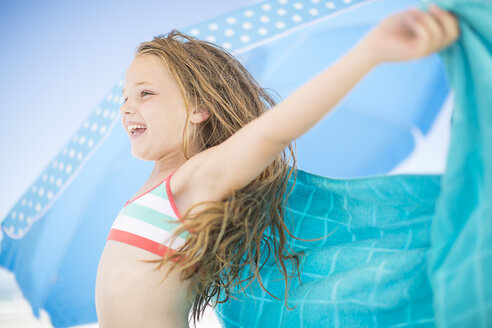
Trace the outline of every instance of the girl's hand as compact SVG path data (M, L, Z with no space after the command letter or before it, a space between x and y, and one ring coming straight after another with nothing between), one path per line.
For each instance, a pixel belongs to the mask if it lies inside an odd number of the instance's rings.
M366 53L371 56L375 63L410 60L429 55L434 52L447 47L457 39L460 33L458 21L454 15L432 4L429 7L429 13L416 9L412 9L389 16L374 28L361 40L360 44Z

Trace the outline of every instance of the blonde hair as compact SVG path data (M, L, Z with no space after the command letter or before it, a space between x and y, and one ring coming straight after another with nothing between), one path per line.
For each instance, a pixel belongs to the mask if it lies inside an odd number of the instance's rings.
M296 170L296 156L293 148L290 144L287 148L290 154L288 159L285 150L262 172L244 188L234 191L226 200L215 202L204 202L193 205L182 217L183 224L175 232L176 236L185 231L192 231L184 244L174 254L165 256L160 260L146 262L159 263L158 269L170 260L179 258L179 262L172 265L171 271L179 266L182 280L193 278L190 288L192 298L192 315L195 322L200 319L206 306L213 300L217 303L225 302L230 296L231 288L238 286L245 290L241 283L257 278L261 287L273 297L278 298L266 290L259 274L262 265L260 261L262 250L268 247L268 255L273 246L275 259L285 281L285 303L287 307L287 288L289 279L295 275L289 275L285 265L286 260L291 260L298 277L300 253L290 253L286 233L293 237L284 222L284 209L287 198L292 189L287 193L288 180ZM275 105L275 101L266 90L260 86L242 64L225 50L214 44L196 39L174 29L166 35L155 36L152 41L140 43L135 56L155 55L166 64L180 88L186 106L188 123L191 107L202 105L210 112L210 117L191 134L185 129L183 133L183 149L187 160L190 146L198 142L201 151L220 144L249 122L258 117L270 107ZM207 205L204 210L190 215L191 210L202 203ZM241 275L246 268L254 274L241 281ZM222 292L226 299L218 300ZM289 168L291 158L294 164ZM192 135L191 140L185 136Z

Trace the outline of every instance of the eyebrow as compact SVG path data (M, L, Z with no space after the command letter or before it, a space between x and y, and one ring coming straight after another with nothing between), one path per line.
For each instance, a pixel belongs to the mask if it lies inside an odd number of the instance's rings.
M135 82L135 86L141 85L144 84L154 84L148 81L141 81L136 83ZM124 94L124 88L122 88L122 94Z

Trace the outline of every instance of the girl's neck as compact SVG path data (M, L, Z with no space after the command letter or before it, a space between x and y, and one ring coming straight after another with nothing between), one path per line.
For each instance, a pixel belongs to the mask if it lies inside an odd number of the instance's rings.
M149 179L156 179L158 180L167 176L177 170L180 166L186 162L186 160L183 155L182 158L177 157L169 158L162 159L154 162L154 167L149 178Z
M166 177L175 171L184 164L187 160L184 155L183 151L177 151L158 160L154 161L154 167L149 179L157 178L158 179L162 177ZM200 148L195 145L195 147L193 147L191 156L192 156L199 152Z

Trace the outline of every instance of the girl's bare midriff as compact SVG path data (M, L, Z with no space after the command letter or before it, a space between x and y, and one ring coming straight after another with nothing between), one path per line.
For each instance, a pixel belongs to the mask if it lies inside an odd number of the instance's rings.
M162 258L141 248L111 240L108 240L101 256L97 272L95 294L96 308L100 328L173 327L188 327L188 316L191 304L186 297L191 280L182 282L179 278L179 270L174 270L165 280L161 282L171 263L165 265L156 271L157 263L143 263L139 260L152 260Z

